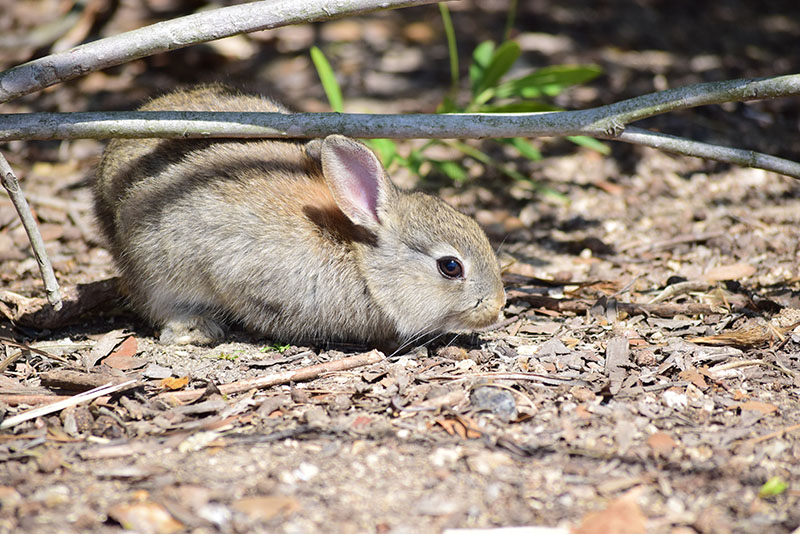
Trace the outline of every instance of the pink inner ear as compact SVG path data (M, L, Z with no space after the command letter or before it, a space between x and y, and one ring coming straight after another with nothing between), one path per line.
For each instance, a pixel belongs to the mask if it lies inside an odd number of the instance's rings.
M345 191L343 191L351 201L355 208L367 214L379 223L377 208L379 191L378 186L379 177L375 173L381 173L382 169L374 169L374 157L363 150L354 151L346 150L341 160L342 166L350 179L345 181L344 185Z
M384 181L383 169L376 157L367 147L351 139L336 136L327 139L323 147L323 168L327 179L341 210L355 223L370 226L380 223L378 208L381 198Z

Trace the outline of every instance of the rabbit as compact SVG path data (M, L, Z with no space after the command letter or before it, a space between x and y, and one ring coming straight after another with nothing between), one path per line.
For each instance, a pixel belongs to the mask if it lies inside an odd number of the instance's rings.
M115 139L107 145L98 167L94 190L96 217L117 265L130 302L160 330L160 342L167 344L213 344L223 340L225 325L234 324L275 340L298 343L337 342L392 347L434 333L474 331L497 322L506 301L498 263L487 237L475 221L431 195L398 189L390 180L377 157L364 143L339 135L331 135L319 141L217 139L213 140ZM148 102L141 110L234 111L289 112L283 106L260 96L243 94L220 84L176 91Z

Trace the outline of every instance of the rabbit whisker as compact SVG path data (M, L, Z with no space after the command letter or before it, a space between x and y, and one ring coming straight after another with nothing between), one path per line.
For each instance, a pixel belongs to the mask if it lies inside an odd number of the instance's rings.
M417 341L432 333L435 330L431 329L424 329L416 334L410 336L388 357L392 357L404 350ZM436 339L443 334L439 334L427 343ZM423 346L427 344L426 342Z

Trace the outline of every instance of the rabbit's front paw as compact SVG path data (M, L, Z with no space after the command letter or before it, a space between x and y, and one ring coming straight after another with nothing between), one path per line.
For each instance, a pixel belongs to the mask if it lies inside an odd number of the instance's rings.
M165 344L188 345L209 345L217 343L224 337L224 329L214 320L203 317L196 316L194 317L185 317L171 320L166 323L161 331L159 339L160 343Z

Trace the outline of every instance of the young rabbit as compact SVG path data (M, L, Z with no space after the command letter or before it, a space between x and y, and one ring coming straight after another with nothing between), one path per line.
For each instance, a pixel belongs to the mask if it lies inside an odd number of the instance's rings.
M111 140L99 166L95 188L95 211L133 304L161 329L161 342L205 344L220 340L224 323L235 323L278 340L299 342L338 341L393 346L419 336L439 332L463 332L488 326L497 320L505 301L497 260L483 231L474 221L435 198L421 193L398 190L389 180L378 159L365 145L337 134L305 144L280 140ZM283 107L261 97L240 94L224 86L212 85L168 94L145 105L142 110L286 111Z

